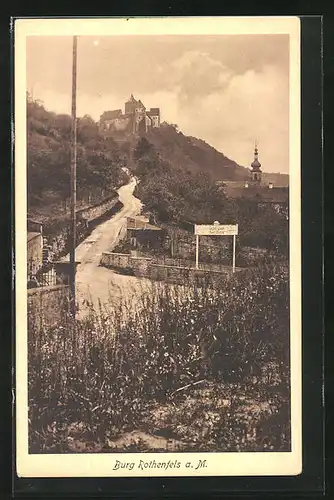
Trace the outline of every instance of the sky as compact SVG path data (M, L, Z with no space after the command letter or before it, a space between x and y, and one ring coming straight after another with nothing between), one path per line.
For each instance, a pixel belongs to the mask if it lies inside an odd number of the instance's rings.
M289 35L159 35L120 36L99 37L82 36L78 38L77 109L78 116L91 115L96 121L104 111L123 108L131 93L147 107L160 107L161 120L176 124L185 135L191 135L202 139L241 165L249 167L253 159L254 141L258 143L260 159L263 171L288 173L289 167ZM29 36L27 40L27 89L35 99L40 99L47 109L59 113L71 114L72 37L63 36Z

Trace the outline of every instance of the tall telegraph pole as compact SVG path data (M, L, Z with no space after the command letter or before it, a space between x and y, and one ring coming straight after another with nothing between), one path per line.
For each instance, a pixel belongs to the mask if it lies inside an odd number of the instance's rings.
M72 123L71 146L71 207L70 252L70 281L71 303L71 312L74 318L75 317L76 307L75 284L76 265L75 260L76 238L76 178L77 156L77 129L76 106L77 80L77 36L73 36L73 46L72 79Z

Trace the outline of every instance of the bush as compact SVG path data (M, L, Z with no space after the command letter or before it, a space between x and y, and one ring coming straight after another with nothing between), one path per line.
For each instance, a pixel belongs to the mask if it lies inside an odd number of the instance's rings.
M87 439L103 442L125 431L152 425L152 411L158 405L185 405L194 383L213 384L210 399L216 407L226 391L236 386L250 397L263 397L277 411L289 403L289 340L288 275L282 267L266 266L242 278L224 281L215 289L208 280L202 287L176 286L152 283L152 289L143 294L141 304L135 308L125 301L117 310L100 308L98 315L92 311L89 317L74 324L69 318L61 325L50 328L42 328L31 319L29 327L29 410L31 451L47 451L63 440L70 425L80 422L84 426ZM237 431L222 440L223 428L241 412L242 430L247 426L241 406L230 407L229 416L224 410L211 430L210 446L219 449L235 449ZM195 436L193 415L176 416L174 411L171 418L176 431L183 422ZM257 438L247 438L243 446L253 449L261 447ZM203 437L196 437L191 446L204 447ZM204 415L204 405L197 402L192 409ZM260 412L256 422L267 416ZM218 399L212 399L215 390ZM283 425L289 425L285 418Z

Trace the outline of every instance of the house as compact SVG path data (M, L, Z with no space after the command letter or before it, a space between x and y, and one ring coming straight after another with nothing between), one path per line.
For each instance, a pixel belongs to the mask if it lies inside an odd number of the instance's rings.
M126 236L127 240L131 243L131 247L136 248L141 247L152 248L156 248L161 247L161 243L165 238L165 231L161 228L150 223L149 219L144 216L138 216L136 217L127 217L126 225L126 229L127 233Z
M43 228L42 223L34 220L30 218L28 218L27 221L27 231L30 232L37 232L42 234L42 230Z
M43 263L43 237L41 232L34 232L28 231L27 236L27 272L28 278L35 276L42 267Z

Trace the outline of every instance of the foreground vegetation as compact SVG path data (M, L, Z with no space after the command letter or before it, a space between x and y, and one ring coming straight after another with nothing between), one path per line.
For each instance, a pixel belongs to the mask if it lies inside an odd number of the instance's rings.
M269 264L248 272L249 276L222 282L214 288L208 281L202 288L152 283L152 289L143 294L139 306L124 302L116 308L102 308L74 324L68 317L54 327L40 326L40 319L29 314L29 412L31 452L125 451L165 451L170 445L174 449L198 451L288 451L290 446L289 409L289 299L287 270L283 267Z

